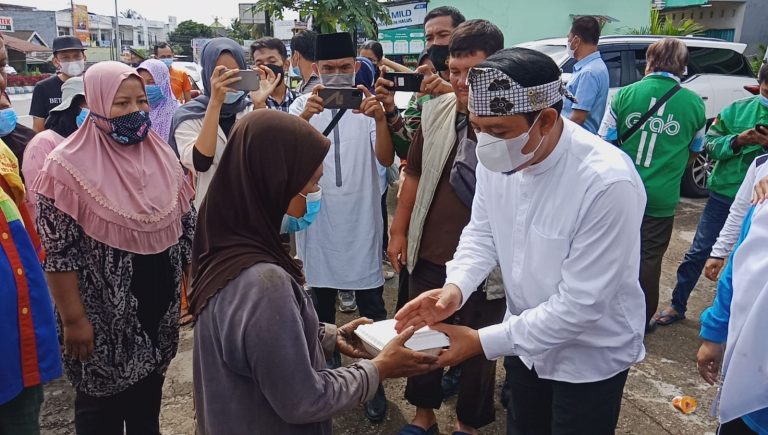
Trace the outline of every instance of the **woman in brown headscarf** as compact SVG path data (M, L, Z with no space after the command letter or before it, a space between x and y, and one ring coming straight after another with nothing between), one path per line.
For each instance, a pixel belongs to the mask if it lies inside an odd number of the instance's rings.
M193 248L191 311L196 317L193 366L198 433L202 435L227 434L331 434L331 418L335 413L371 399L381 379L423 373L435 368L436 358L406 349L402 344L414 333L411 329L400 335L373 360L362 360L348 367L330 370L325 365L326 358L337 346L342 353L357 358L368 356L353 333L357 326L371 321L363 318L341 327L319 323L309 295L304 289L301 269L283 248L279 234L284 215L304 216L307 195L318 190L317 182L322 174L322 163L329 146L328 140L302 119L276 111L260 110L246 116L234 127L219 167L200 210L197 232Z

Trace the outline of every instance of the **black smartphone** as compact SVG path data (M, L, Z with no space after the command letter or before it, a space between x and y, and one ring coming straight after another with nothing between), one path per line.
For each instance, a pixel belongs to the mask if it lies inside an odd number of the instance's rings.
M768 134L768 124L757 124L756 123L755 128L759 133L764 134Z
M396 91L413 92L419 92L424 78L423 74L417 73L410 73L388 72L384 74L384 78L394 83L392 90Z
M359 109L363 100L363 95L362 91L356 88L336 88L328 87L318 92L318 96L323 99L323 104L324 108L333 109Z

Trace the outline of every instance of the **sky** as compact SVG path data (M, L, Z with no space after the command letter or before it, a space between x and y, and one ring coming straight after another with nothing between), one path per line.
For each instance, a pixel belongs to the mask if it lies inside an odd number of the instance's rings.
M252 3L256 1L230 0L198 1L190 0L118 0L118 10L134 9L146 18L154 20L167 21L168 16L176 16L179 23L189 19L209 25L218 17L221 23L228 26L233 18L238 18L238 3ZM3 0L4 3L35 7L40 10L57 10L70 8L70 0ZM75 0L74 3L86 5L91 13L114 16L115 10L114 0ZM299 17L286 14L285 19L291 19Z

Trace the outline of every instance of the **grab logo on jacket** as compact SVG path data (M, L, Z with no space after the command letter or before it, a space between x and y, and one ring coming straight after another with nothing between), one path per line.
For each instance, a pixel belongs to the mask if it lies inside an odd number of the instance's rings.
M674 120L674 114L668 114L665 118L664 114L666 103L658 109L638 131L640 134L640 141L636 158L635 163L642 166L649 167L651 163L654 149L659 134L663 134L669 136L675 136L679 134L681 129L680 123ZM636 124L643 115L643 113L635 112L627 116L625 123L626 127L630 129ZM649 110L656 104L656 98L650 98ZM646 154L645 159L643 159L643 154Z

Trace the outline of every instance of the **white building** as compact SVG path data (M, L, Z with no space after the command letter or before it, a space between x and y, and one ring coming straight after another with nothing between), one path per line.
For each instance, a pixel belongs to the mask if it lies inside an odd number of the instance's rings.
M170 16L167 22L143 19L119 18L119 39L122 46L129 46L133 48L152 49L155 44L168 41L168 34L177 28L177 17ZM89 21L91 36L91 46L96 47L110 47L114 38L114 17L94 14L89 13ZM69 9L56 11L56 20L58 35L72 35L72 15Z

